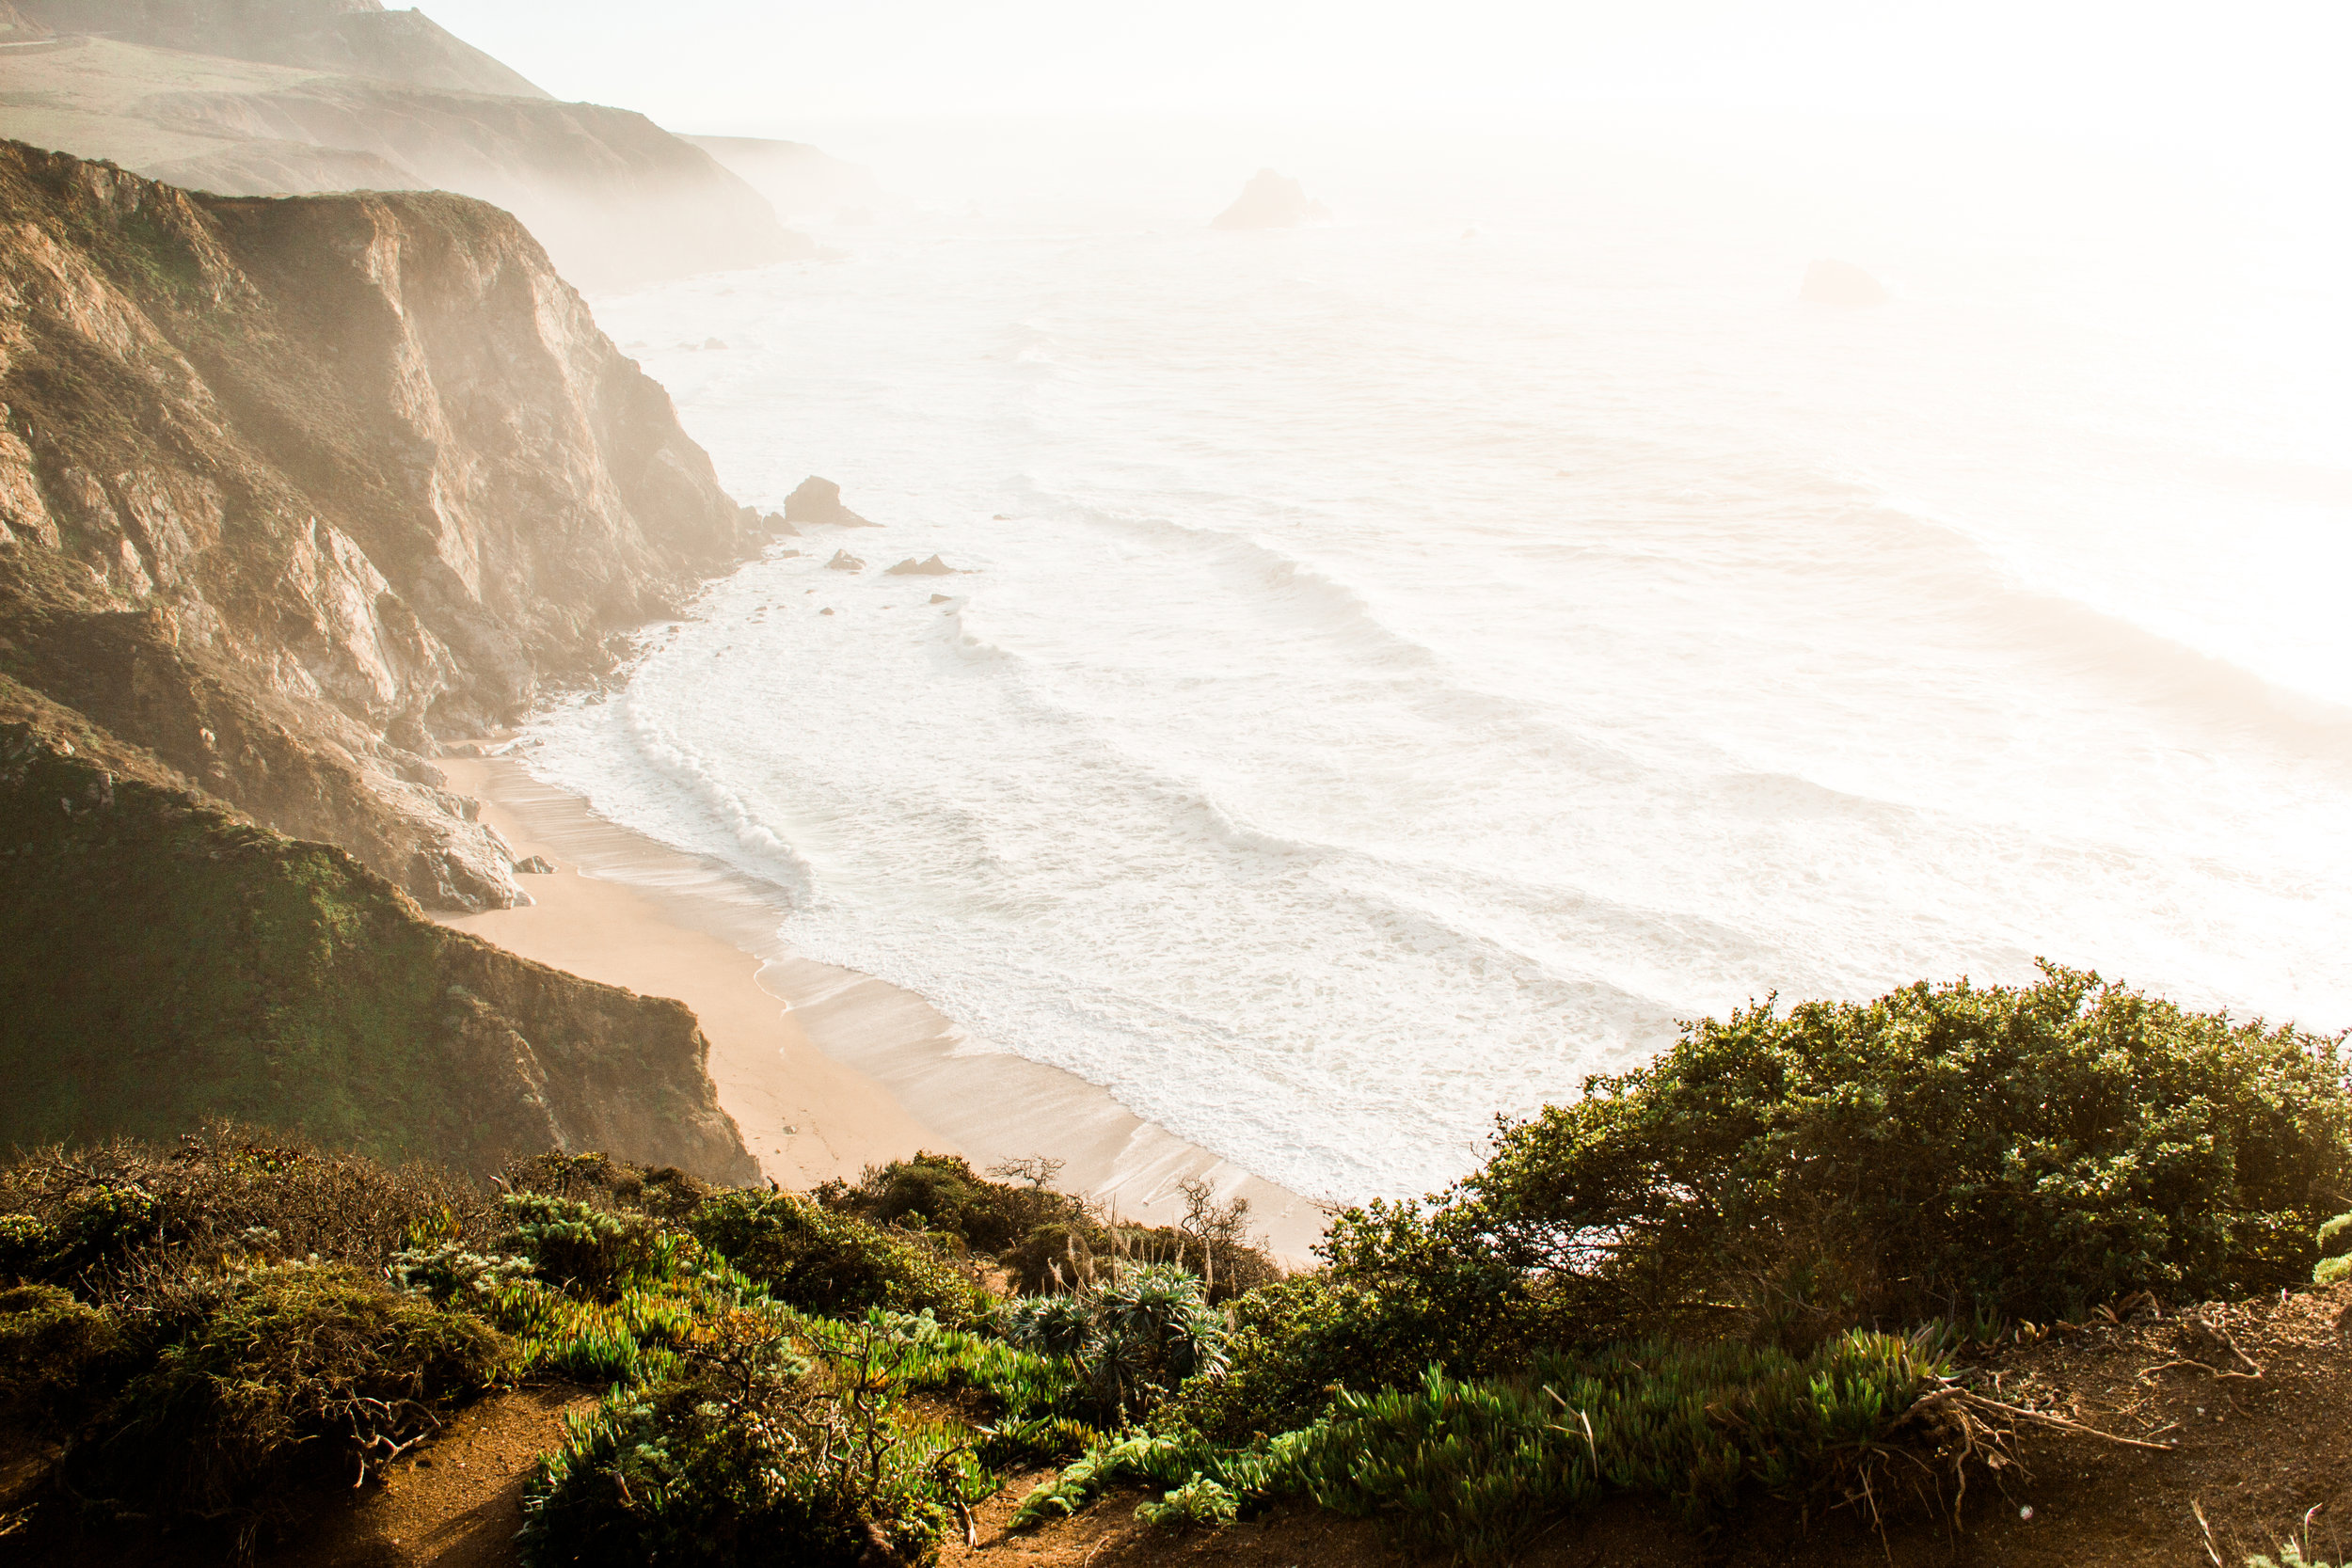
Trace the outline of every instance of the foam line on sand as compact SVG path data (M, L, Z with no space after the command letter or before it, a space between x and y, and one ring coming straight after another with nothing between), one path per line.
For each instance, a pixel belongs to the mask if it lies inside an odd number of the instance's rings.
M1130 1113L1106 1091L1063 1070L978 1046L919 995L873 977L797 956L778 941L779 895L732 869L663 845L599 817L582 800L536 779L510 757L443 760L453 788L482 800L482 815L524 856L539 854L558 865L555 874L520 879L533 906L441 919L529 958L645 994L677 997L695 1011L711 1044L710 1071L720 1098L765 1171L787 1187L802 1188L922 1149L962 1153L981 1169L1004 1158L1041 1154L1068 1161L1057 1184L1108 1200L1121 1213L1159 1223L1182 1212L1175 1183L1202 1175L1223 1195L1248 1197L1254 1224L1283 1257L1303 1260L1324 1225L1319 1207Z

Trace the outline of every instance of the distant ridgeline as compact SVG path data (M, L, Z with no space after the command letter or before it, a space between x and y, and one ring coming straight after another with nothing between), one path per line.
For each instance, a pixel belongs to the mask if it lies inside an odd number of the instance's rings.
M423 754L519 715L545 681L610 670L612 638L759 547L765 530L723 494L660 389L608 341L530 235L506 213L446 193L248 199L196 196L95 163L0 144L0 1140L183 1128L192 1114L235 1110L386 1151L434 1152L471 1164L576 1137L732 1180L753 1170L701 1068L705 1043L686 1012L503 958L428 925L413 902L465 911L516 903L511 854Z
M0 135L101 159L190 188L246 195L346 190L448 189L485 198L516 213L577 283L602 288L815 254L813 242L783 229L764 197L708 152L628 109L562 102L414 10L386 10L373 0L0 0L0 42L56 35L21 61L0 50Z

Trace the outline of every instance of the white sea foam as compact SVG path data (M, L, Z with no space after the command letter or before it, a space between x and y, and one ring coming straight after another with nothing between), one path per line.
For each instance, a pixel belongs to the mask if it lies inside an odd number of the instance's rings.
M1896 306L1847 313L1795 305L1804 242L1714 244L1590 220L1425 222L1407 214L1287 235L1216 235L1173 217L1089 231L909 223L842 236L847 260L689 282L596 303L617 339L733 348L646 354L736 493L769 507L814 470L885 530L818 539L723 582L612 699L556 711L532 727L532 765L628 824L768 879L792 945L922 991L975 1038L1082 1073L1177 1133L1311 1194L1418 1193L1466 1169L1491 1117L1573 1094L1582 1073L1634 1065L1687 1018L1766 994L1864 996L1920 976L2021 979L2041 953L2173 993L2330 1028L2351 1022L2352 637L2314 607L2341 588L2352 481L2343 432L2306 405L2316 378L2280 377L2180 331L2079 325L2062 289L1996 297L1926 257ZM937 551L969 577L888 578L880 566ZM823 569L837 543L871 563L858 576Z

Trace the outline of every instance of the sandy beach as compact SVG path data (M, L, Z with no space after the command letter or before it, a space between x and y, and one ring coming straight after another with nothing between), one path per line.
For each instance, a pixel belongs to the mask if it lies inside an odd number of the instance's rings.
M1176 1183L1203 1176L1224 1196L1248 1197L1254 1222L1280 1256L1304 1260L1324 1224L1318 1206L1134 1116L1103 1089L1058 1069L977 1045L921 997L866 975L797 957L777 941L774 895L749 879L610 823L575 797L537 781L512 758L443 759L452 788L482 800L482 815L524 857L539 855L557 866L554 874L521 878L532 906L441 919L527 958L641 993L675 997L694 1009L711 1044L709 1069L720 1099L767 1175L795 1189L924 1149L961 1153L981 1170L998 1160L1040 1154L1067 1161L1058 1184L1156 1223L1182 1212Z

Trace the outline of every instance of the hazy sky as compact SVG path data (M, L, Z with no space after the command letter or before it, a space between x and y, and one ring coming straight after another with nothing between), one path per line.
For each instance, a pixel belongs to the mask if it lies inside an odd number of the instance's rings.
M560 95L639 106L674 129L759 131L838 117L988 113L1518 116L1625 100L1958 119L2162 140L2335 137L2346 129L2341 65L2352 31L2344 6L2303 1L1973 0L1967 5L1884 0L1454 0L1446 5L1374 0L1194 0L1182 7L1105 6L1099 0L1025 0L989 5L908 0L882 8L677 0L654 11L628 0L435 0L428 14Z

